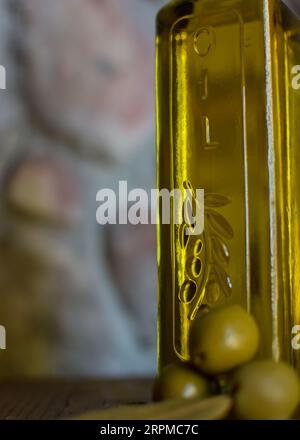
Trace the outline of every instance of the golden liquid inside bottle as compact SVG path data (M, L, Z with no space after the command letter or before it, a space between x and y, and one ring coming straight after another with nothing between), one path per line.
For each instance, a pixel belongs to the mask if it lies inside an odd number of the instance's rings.
M300 24L295 15L279 0L184 0L172 2L159 12L157 22L157 137L158 185L160 189L205 189L205 231L199 236L186 236L183 225L176 225L171 213L171 225L163 224L161 219L158 229L159 298L158 343L159 366L162 366L177 359L189 360L188 344L189 332L194 319L209 308L228 303L239 303L253 313L261 330L261 355L289 361L300 369L300 350L292 349L293 327L300 324L300 131L299 122L300 92L297 88L296 66L300 64Z

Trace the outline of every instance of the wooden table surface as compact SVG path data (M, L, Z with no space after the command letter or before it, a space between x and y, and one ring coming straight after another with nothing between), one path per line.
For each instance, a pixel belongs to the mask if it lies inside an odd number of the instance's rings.
M99 409L103 409L112 405L123 403L140 403L149 402L151 399L152 380L148 379L128 379L124 380L105 380L83 381L40 381L22 382L0 383L0 420L47 420L64 419L72 417L91 410ZM295 419L300 420L300 407L295 416Z
M111 380L79 381L46 381L18 382L4 383L0 384L0 420L40 420L68 418L90 410L101 409L114 404L123 403L149 402L151 398L152 381L148 379L139 379L137 380L123 380L119 381Z

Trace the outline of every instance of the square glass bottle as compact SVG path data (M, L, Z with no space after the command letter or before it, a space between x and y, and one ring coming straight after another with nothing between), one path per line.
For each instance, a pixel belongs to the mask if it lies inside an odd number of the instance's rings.
M171 224L163 224L161 208L158 232L159 299L158 341L159 366L164 365L177 359L189 360L188 339L193 320L206 309L228 303L239 303L253 313L261 330L261 355L286 360L300 369L300 351L292 348L293 329L300 325L300 171L300 130L298 126L300 103L300 21L281 0L174 0L161 10L157 18L157 139L158 189L205 189L205 226L202 236L186 236L184 224L176 225L171 212Z

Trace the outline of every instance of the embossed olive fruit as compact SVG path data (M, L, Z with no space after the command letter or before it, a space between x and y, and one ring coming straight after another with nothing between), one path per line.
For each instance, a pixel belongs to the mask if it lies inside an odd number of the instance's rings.
M292 415L298 404L300 399L299 388L299 378L294 370L288 365L284 363L276 363L270 360L263 360L250 363L240 368L235 374L233 378L233 386L235 402L234 407L235 415L241 419L264 420L287 419Z
M153 397L155 401L179 398L203 398L209 396L211 393L211 386L209 381L191 368L177 363L179 364L170 364L163 368L160 374L156 379L154 384Z
M221 374L227 372L236 367L251 360L255 355L257 351L259 342L259 333L257 325L252 316L245 311L240 305L233 305L216 308L196 319L191 328L189 347L191 360L195 367L206 374L213 375Z

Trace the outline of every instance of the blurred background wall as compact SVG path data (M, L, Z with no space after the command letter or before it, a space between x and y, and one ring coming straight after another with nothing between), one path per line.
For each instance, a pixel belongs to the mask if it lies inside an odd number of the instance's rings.
M0 92L0 182L1 186L0 227L0 324L7 328L7 349L0 352L0 376L46 376L147 375L155 372L156 326L156 283L155 226L100 226L96 224L96 192L102 188L117 188L119 180L127 180L129 188L155 188L154 92L154 16L163 2L152 0L0 0L0 64L5 66L7 74L7 90Z

